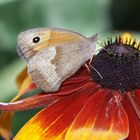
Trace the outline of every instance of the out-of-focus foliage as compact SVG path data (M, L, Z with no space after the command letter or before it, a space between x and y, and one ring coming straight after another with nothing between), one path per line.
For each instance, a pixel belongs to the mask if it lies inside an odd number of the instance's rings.
M140 4L140 0L112 0L111 2L110 9L110 13L112 21L112 25L113 29L118 30L129 30L137 32L140 31L140 17L139 10Z
M30 28L43 27L55 27L67 29L75 31L83 34L88 36L97 33L101 33L106 30L110 29L110 21L108 12L110 4L110 0L89 0L85 1L79 0L0 0L0 92L1 90L0 97L0 101L9 101L17 92L15 81L16 76L24 67L26 65L25 61L21 60L18 56L16 50L17 41L16 41L18 33ZM14 119L13 127L14 133L31 117L35 111L27 111L25 112L17 113Z

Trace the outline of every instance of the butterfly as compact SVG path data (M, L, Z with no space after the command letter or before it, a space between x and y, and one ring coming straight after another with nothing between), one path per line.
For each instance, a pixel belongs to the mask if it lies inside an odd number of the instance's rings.
M27 61L28 67L28 72L33 82L40 88L46 92L53 92L58 91L62 82L66 79L72 75L88 60L95 54L95 50L97 39L97 34L93 35L93 36L88 38L78 33L71 31L62 29L54 28L37 28L33 29L30 29L26 31L20 33L17 40L18 44L17 51L19 55L20 56Z

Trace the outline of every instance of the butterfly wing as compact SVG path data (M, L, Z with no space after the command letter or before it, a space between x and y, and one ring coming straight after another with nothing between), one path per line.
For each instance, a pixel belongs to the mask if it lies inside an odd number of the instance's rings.
M19 45L22 51L23 47L27 46L27 43L30 49L30 53L28 51L27 63L28 61L28 70L32 80L37 84L37 86L47 92L57 91L64 80L73 74L89 59L90 59L95 52L96 38L96 36L92 37L92 40L91 38L87 38L77 33L65 30L51 28L43 29L36 29L28 31L22 33L18 40L20 40L27 37L29 33L30 36L34 36L38 35L41 39L39 43L31 45L27 40L26 45L23 45L24 43L19 41L19 44L22 44L22 45ZM33 55L29 57L29 53L30 54L35 54ZM27 56L23 51L24 56Z
M28 72L33 82L36 83L37 86L47 92L56 91L52 89L55 87L57 90L58 88L56 86L57 80L58 82L60 80L60 76L59 78L56 72L56 67L51 61L55 58L56 52L55 47L51 47L53 46L49 47L40 53L36 54L28 63Z

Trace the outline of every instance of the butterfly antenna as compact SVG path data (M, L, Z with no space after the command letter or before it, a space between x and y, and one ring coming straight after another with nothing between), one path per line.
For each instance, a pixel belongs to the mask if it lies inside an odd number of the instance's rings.
M103 78L103 77L98 70L91 65L92 57L87 65L86 63L85 65L87 68L89 72L90 70L89 68L88 65L99 75L102 80Z
M90 64L90 67L99 75L102 80L103 78L103 77L97 69L95 68Z
M104 50L109 54L113 54L111 52L104 47L104 45L100 45L102 44L97 41L97 44L103 48L101 48L96 51L99 51L103 49Z

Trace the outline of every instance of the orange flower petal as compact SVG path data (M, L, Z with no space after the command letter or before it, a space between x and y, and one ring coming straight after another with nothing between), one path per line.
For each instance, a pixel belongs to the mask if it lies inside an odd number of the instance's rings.
M43 94L39 94L25 99L17 101L10 103L0 103L0 110L15 111L27 110L40 107L44 106L48 106L52 104L58 100L59 100L60 97L59 97L54 94L53 95L51 94L41 93Z
M37 88L36 86L31 80L29 76L27 76L22 83L19 89L19 91L16 97L17 99L24 94L33 90Z
M18 100L24 94L36 88L36 85L32 83L32 82L28 74L27 73L27 68L24 69L19 75L16 80L19 90L19 92L16 97L12 100L12 103L0 103L0 109L7 110L22 110L29 109L46 105L44 106L49 105L56 101L57 101L58 98L53 94L65 95L66 94L71 94L75 91L82 85L85 85L83 84L87 83L87 79L89 78L89 74L85 66L83 66L78 72L69 78L63 83L62 87L59 92L53 93L51 94L55 96L56 97L50 97L51 95L43 94L31 97L30 98L18 101L15 100ZM0 117L0 121L4 123L1 123L0 126L0 134L2 134L1 130L5 129L5 135L6 136L10 138L10 134L12 133L6 133L11 131L9 126L10 126L13 115L13 112L11 112L3 111L2 115ZM5 121L5 116L7 116L6 118L7 118L6 122L7 127L6 127L5 126ZM73 84L73 83L77 83L78 84ZM7 131L6 129L4 128L7 128Z
M140 97L139 93L140 95L140 90L135 90L137 91L132 91L127 93L126 95L130 102L133 107L133 110L134 108L136 115L137 113L137 115L140 120Z
M140 120L137 115L134 108L133 109L133 104L132 106L131 101L127 98L128 97L124 95L123 97L123 101L122 101L124 108L126 111L129 121L129 126L130 130L129 137L125 140L140 140Z
M68 96L62 96L62 97L58 102L47 108L46 108L40 112L29 121L19 132L15 138L15 140L25 140L30 139L34 140L38 139L45 140L56 140L54 139L60 140L64 139L65 134L67 130L79 112L82 108L85 103L90 97L93 93L97 91L97 89L95 86L94 90L90 90L92 86L94 85L90 84L83 88L79 90L78 90L76 94L72 94Z
M25 67L17 77L16 79L16 83L18 87L19 92L18 92L17 96L11 101L14 101L18 99L24 94L30 91L33 91L31 90L38 88L36 86L32 81L27 71L27 67Z
M55 104L45 109L39 113L34 117L23 127L15 138L15 140L34 139L38 138L39 139L55 140L54 139L74 140L78 139L83 140L89 139L108 140L112 140L125 139L128 135L129 129L127 116L121 104L121 96L117 93L109 94L107 90L102 90L94 95L92 94L98 90L89 84L88 86L84 88L79 90L76 94L74 94L64 97L59 101Z
M25 68L18 76L16 80L17 85L19 90L18 94L11 100L11 102L15 102L17 100L24 94L36 88L36 85L33 83L32 82L28 74L27 73L27 68ZM0 115L0 135L6 139L7 140L11 139L11 123L14 113L14 112L7 111L3 111Z
M90 80L89 73L86 67L85 66L84 64L75 74L70 77L65 81L63 82L61 87L57 94L58 95L62 95L71 94L75 91L76 91L86 84L90 82L92 82L92 84L94 83Z
M119 93L110 93L106 90L102 90L91 97L87 102L83 108L73 122L66 135L66 140L89 140L87 139L96 140L114 140L123 139L127 138L129 130L129 128L127 116L121 104L121 101Z
M135 103L136 103L139 110L140 112L140 90L136 90L136 91L132 93L132 97L134 98Z
M6 140L11 140L12 136L11 129L11 121L13 117L13 112L2 112L0 115L0 136Z
M25 67L19 74L16 79L16 83L18 87L18 89L19 89L21 85L24 80L28 75L27 71L27 67Z

